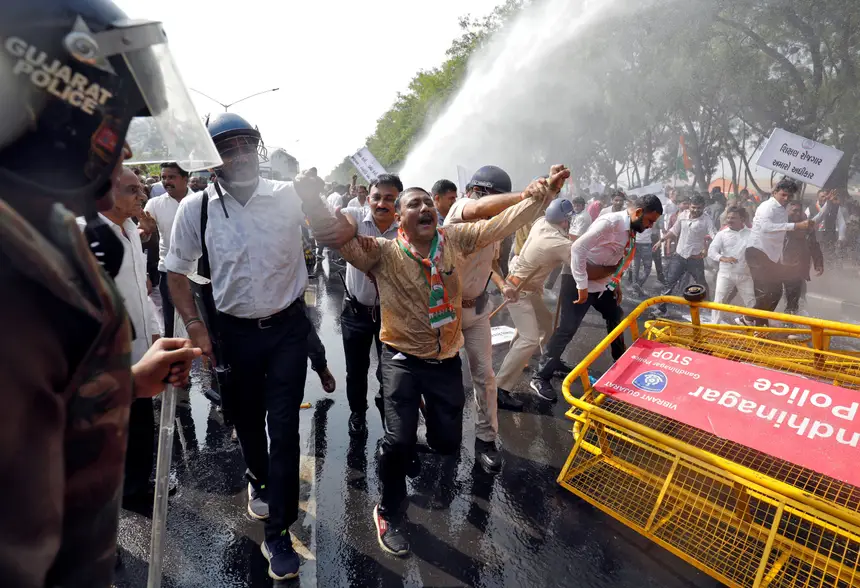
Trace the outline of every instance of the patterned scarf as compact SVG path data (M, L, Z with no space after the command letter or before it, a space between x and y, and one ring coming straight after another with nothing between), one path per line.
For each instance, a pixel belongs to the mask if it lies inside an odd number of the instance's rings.
M401 227L398 231L397 241L399 245L406 254L422 266L422 273L430 288L429 301L429 318L431 327L439 328L455 320L456 316L455 309L449 301L448 295L438 270L438 264L441 260L445 242L444 230L438 228L432 242L428 258L423 258L409 241L404 231Z
M625 247L623 257L607 285L607 289L614 292L619 286L624 273L632 263L634 257L636 246L635 231L631 229L628 234L628 241Z

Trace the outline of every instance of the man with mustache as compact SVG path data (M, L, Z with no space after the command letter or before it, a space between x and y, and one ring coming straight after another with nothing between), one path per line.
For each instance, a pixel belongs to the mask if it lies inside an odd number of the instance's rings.
M162 183L166 191L164 194L151 198L144 207L145 216L153 218L157 226L159 241L158 283L163 315L164 333L165 337L172 337L174 332L174 305L170 296L165 262L170 246L171 233L175 217L180 203L185 197L194 193L188 185L189 173L179 167L176 162L166 162L161 164L162 176Z
M382 497L373 514L379 544L384 551L399 556L407 555L410 549L403 523L403 502L406 497L406 472L411 464L416 441L420 400L424 397L428 444L441 455L458 452L462 433L462 412L465 401L459 349L463 346L461 268L467 256L510 235L544 208L559 191L570 172L562 166L554 166L550 179L533 182L520 196L522 201L491 219L437 228L437 214L431 194L420 188L409 188L399 196L396 207L400 227L396 240L356 236L347 241L340 238L346 217L331 218L321 204L303 197L307 214L317 235L331 246L340 247L345 258L359 270L373 273L378 285L382 312L381 339L384 344L382 362L385 427L379 464Z
M577 331L588 309L592 307L602 315L610 333L620 322L622 315L620 304L622 300L621 277L633 260L636 246L636 235L653 226L662 214L663 209L660 201L655 195L647 195L628 202L627 210L609 213L599 217L582 236L571 245L571 269L578 293L573 313L561 313L560 322L546 347L537 371L529 385L540 398L553 402L557 400L557 394L550 381L554 373L561 365L561 355ZM612 358L618 360L626 349L623 338L618 338L611 345Z
M377 359L381 354L382 345L379 338L381 319L378 293L375 285L367 275L353 265L348 263L346 270L347 295L344 299L341 317L341 324L347 375L347 396L351 413L348 424L349 435L356 437L367 434L366 413L368 407L367 394L371 347L375 341ZM395 217L395 202L404 188L400 179L397 175L385 174L373 181L367 202L370 207L348 207L342 211L357 227L357 235L388 239L396 238L399 225ZM384 421L382 405L382 391L376 395L376 404ZM382 385L381 366L378 362L376 373L377 382Z

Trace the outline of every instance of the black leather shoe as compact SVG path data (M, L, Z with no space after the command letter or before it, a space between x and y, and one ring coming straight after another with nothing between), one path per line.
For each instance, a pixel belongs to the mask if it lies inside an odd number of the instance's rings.
M499 408L514 411L521 411L524 405L523 402L513 397L511 393L506 390L497 387L497 396L498 398L497 403Z
M503 460L494 442L487 442L476 438L475 445L476 458L484 470L489 473L494 474L501 472Z
M365 413L352 413L349 418L348 425L348 429L350 437L359 437L367 434L367 427L365 417Z

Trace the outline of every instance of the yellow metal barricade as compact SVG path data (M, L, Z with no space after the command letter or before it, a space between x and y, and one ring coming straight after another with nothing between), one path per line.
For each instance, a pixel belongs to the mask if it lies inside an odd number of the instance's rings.
M634 340L640 336L697 352L803 376L860 391L860 326L704 302L691 304L682 298L664 297L644 301L569 374L563 383L563 393L571 407L566 415L574 421L574 446L558 479L562 486L727 585L735 587L860 587L860 488L716 436L683 423L597 393L590 384L588 369L616 338L628 331ZM700 324L699 315L703 307L745 317L788 323L781 326L742 327ZM646 308L661 303L689 307L692 324L661 319L639 322ZM574 397L570 386L580 380L583 396Z

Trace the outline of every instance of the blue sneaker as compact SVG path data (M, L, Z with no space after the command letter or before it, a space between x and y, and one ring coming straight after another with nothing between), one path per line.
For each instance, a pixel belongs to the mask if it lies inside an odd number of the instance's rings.
M284 536L271 540L267 540L262 543L261 548L262 553L269 563L268 575L273 579L278 580L285 580L297 578L299 574L300 559L292 546L291 538L287 532Z

